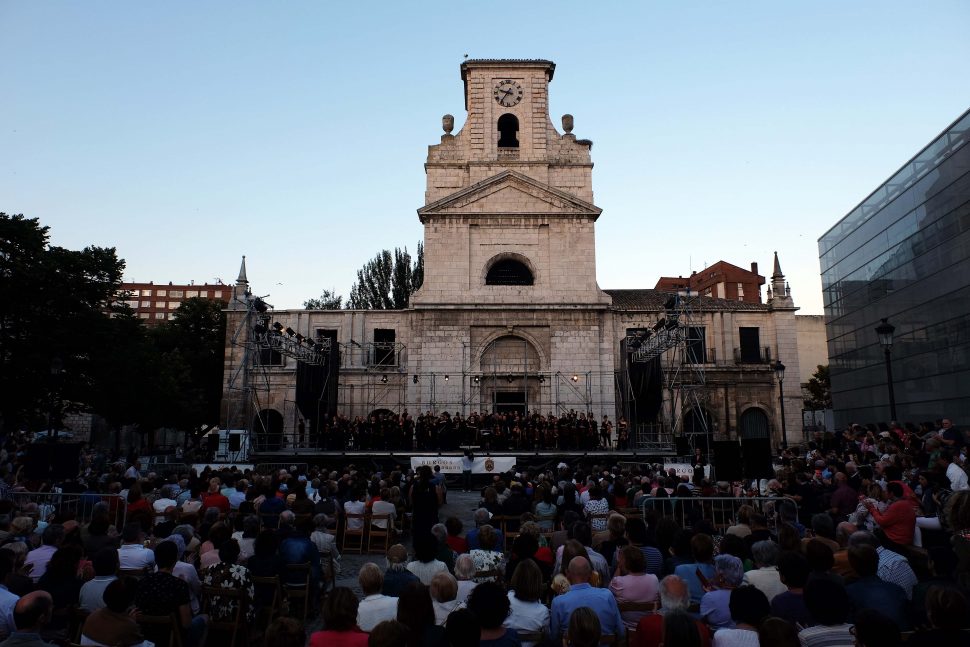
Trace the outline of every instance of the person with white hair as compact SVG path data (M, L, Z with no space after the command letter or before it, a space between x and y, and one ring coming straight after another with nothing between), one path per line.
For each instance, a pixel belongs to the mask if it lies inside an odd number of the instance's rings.
M364 595L358 607L357 625L363 632L370 632L378 624L383 621L396 619L398 607L398 598L381 594L384 583L384 575L379 567L370 561L361 567L358 577L358 582Z
M674 613L686 613L689 605L689 589L687 583L677 575L669 575L660 581L659 590L661 606L656 613L648 614L641 619L637 626L636 634L639 644L654 647L662 643L664 633L663 628L665 616ZM710 631L705 623L695 619L694 621L704 645L711 644Z
M430 593L435 614L436 625L444 626L450 614L455 610L463 607L464 603L457 601L457 581L453 575L445 570L435 574L432 578L430 586Z
M477 570L473 558L468 554L462 554L457 559L455 563L455 575L458 587L456 598L460 602L464 603L477 584L474 579Z
M784 592L788 589L781 581L777 566L780 551L778 545L769 539L753 543L751 551L756 568L744 574L744 582L753 585L764 593L770 603L776 595Z
M700 617L714 630L735 628L735 624L732 618L729 606L731 593L735 589L740 586L744 578L743 564L739 558L732 555L723 554L715 557L715 569L714 584L717 588L704 594L701 600L700 611Z

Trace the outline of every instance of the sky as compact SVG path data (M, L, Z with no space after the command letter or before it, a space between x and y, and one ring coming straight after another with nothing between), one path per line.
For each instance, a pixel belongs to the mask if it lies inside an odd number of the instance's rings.
M52 244L78 249L88 245L113 246L126 262L126 281L233 283L244 254L252 289L277 308L292 308L330 288L346 297L360 267L383 248L406 247L413 252L423 233L415 210L423 205L427 145L439 142L441 115L455 114L457 134L465 118L459 64L465 58L547 58L558 64L549 94L553 124L566 112L575 115L575 135L592 140L594 202L604 210L597 224L597 280L602 288L652 288L660 276L686 275L722 259L769 275L775 250L802 314L822 314L817 239L970 106L966 61L970 60L970 1L928 1L542 2L169 2L0 0L0 211L37 218L51 229Z

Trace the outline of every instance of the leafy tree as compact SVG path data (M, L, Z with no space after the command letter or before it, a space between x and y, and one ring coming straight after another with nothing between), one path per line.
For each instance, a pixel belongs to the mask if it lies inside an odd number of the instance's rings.
M829 365L818 365L816 370L806 385L807 390L810 396L806 401L806 408L812 410L832 409L831 388Z
M79 252L49 245L49 228L40 225L39 220L0 213L0 368L0 413L4 430L46 425L46 414L57 401L64 401L69 409L72 402L88 402L100 387L94 377L112 322L104 312L110 310L121 281L124 265L113 248L87 247ZM53 363L58 361L63 370L55 374L52 370Z
M312 298L305 301L303 305L306 310L338 310L342 308L343 302L343 297L336 294L334 290L329 290L325 289L319 298Z
M403 251L397 248L392 252L384 250L367 263L357 273L357 280L352 287L347 304L347 309L402 309L407 307L411 296L423 283L424 262L423 255L423 244L418 243L416 258L412 264L412 258L405 247Z
M225 302L191 297L182 302L174 314L174 318L153 331L155 345L165 372L160 376L161 386L172 393L172 400L164 419L166 424L200 437L219 423L223 378L226 325Z

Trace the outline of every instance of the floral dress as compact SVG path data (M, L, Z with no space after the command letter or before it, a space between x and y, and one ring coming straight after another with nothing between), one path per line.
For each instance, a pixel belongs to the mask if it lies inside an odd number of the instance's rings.
M203 586L227 589L239 589L243 591L247 600L246 620L251 623L255 618L255 610L253 602L255 594L254 586L248 570L245 566L221 562L204 569L202 579ZM213 596L209 603L209 612L211 619L216 621L233 620L237 611L238 599L229 597Z

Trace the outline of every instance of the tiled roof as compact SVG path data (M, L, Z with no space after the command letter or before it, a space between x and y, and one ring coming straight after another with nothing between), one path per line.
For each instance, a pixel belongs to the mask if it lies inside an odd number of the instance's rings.
M603 290L613 298L613 310L644 310L649 311L663 309L666 300L672 293L651 289L609 289ZM707 297L699 297L695 309L702 310L752 311L768 311L768 305Z
M479 58L477 59L465 59L464 63L536 63L553 64L552 61L545 59L512 59L490 58Z

